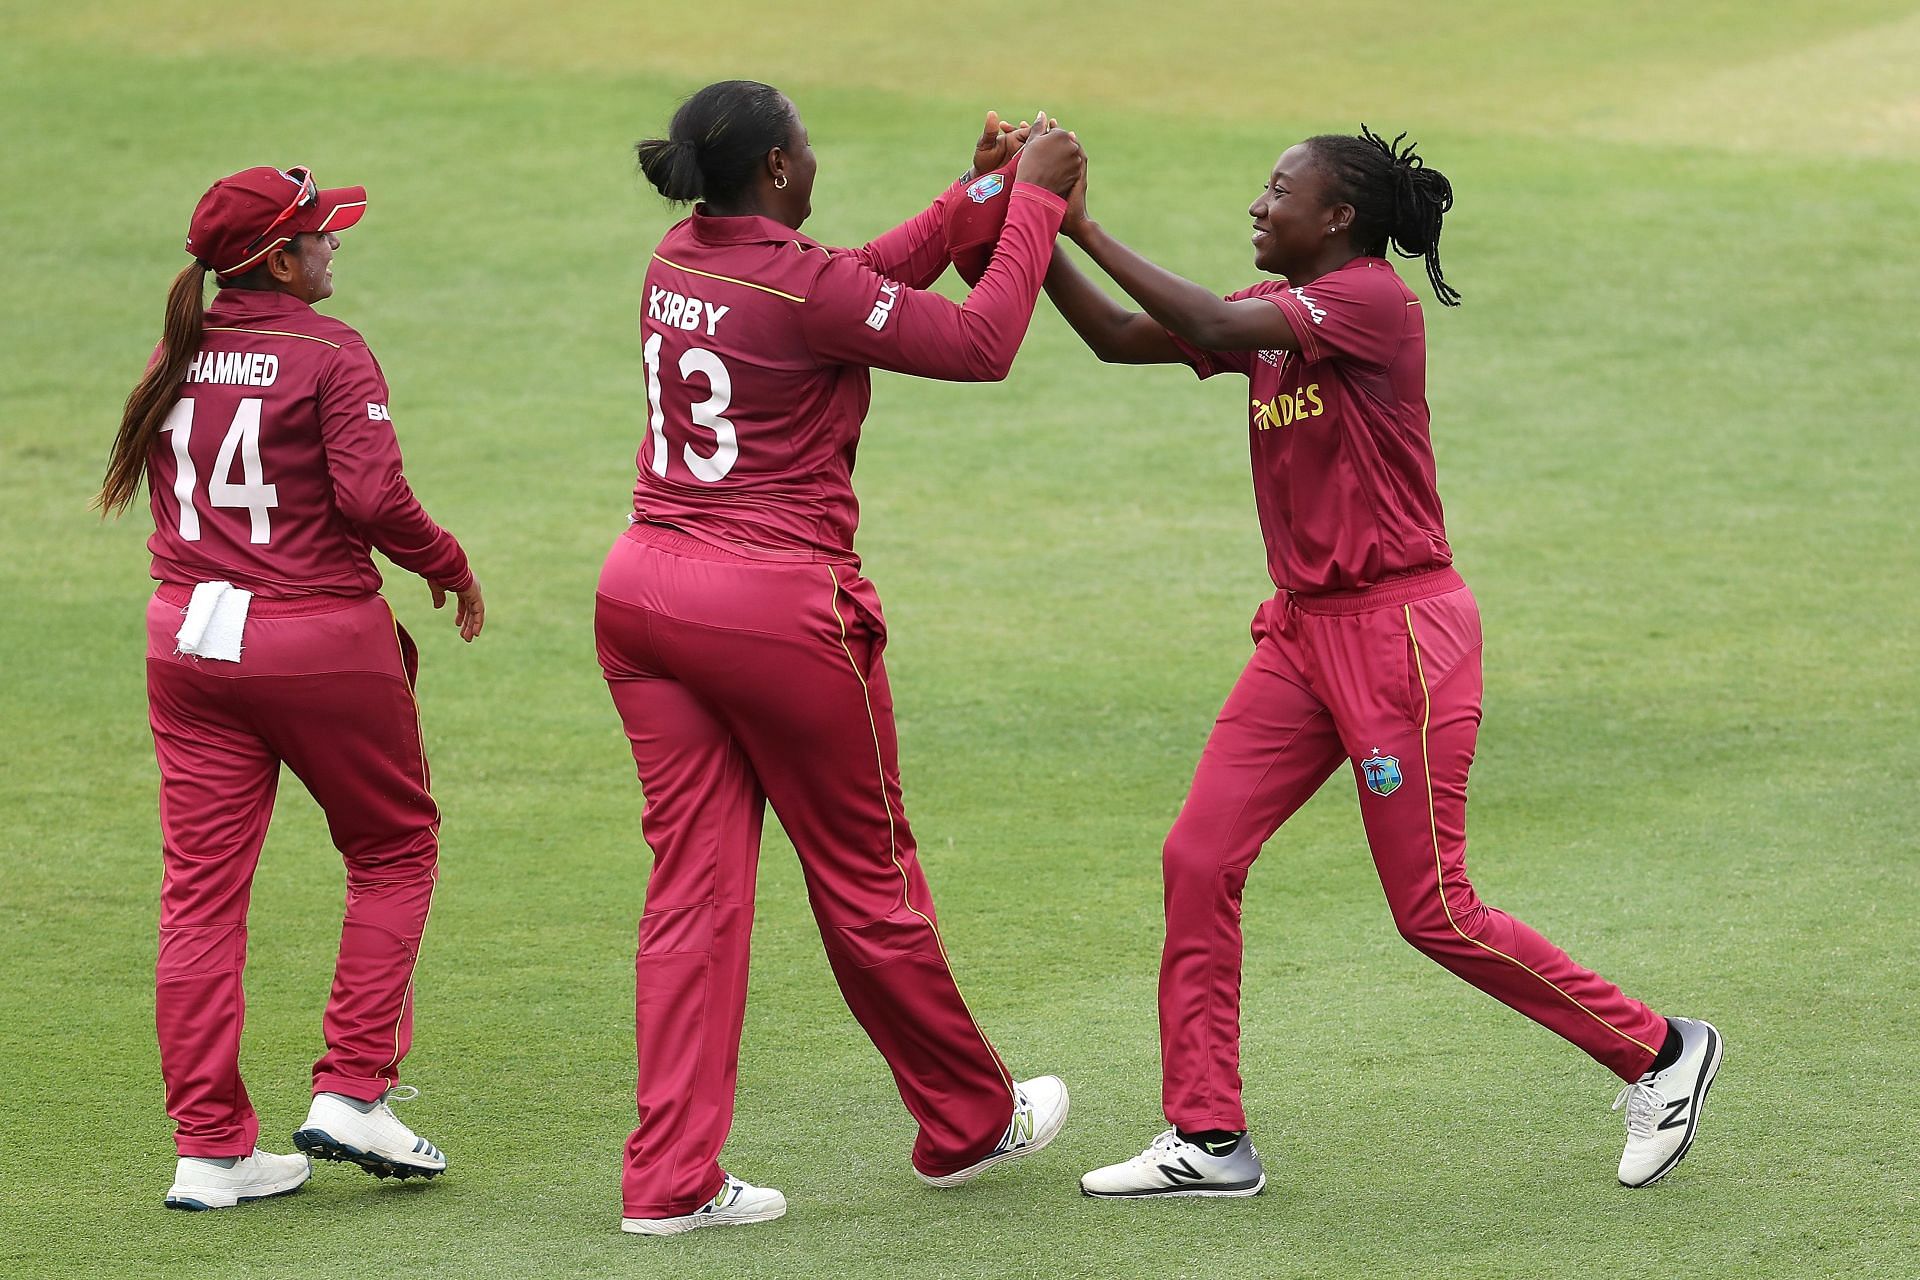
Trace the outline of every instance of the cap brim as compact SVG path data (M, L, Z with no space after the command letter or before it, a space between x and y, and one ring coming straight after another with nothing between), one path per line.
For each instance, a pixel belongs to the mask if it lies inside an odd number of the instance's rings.
M364 215L367 201L366 188L359 186L323 190L318 191L314 207L316 218L315 225L306 229L313 232L336 232L352 226Z

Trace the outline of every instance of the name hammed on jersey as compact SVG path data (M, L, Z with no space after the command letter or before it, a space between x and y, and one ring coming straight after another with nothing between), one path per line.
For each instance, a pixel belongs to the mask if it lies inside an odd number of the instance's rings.
M182 378L182 383L212 383L264 387L273 385L278 376L280 365L279 356L270 353L210 351L203 350L194 356Z

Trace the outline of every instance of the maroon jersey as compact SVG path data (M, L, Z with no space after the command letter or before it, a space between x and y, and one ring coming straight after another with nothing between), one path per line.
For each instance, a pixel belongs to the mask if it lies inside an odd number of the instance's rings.
M1201 378L1232 371L1250 377L1250 432L1254 489L1272 580L1282 589L1310 593L1363 589L1398 575L1441 567L1452 563L1437 488L1426 398L1424 320L1418 300L1383 258L1362 257L1297 289L1281 281L1262 282L1228 295L1230 299L1261 298L1284 311L1299 339L1301 351L1208 352L1174 339Z
M828 248L769 218L707 216L700 208L666 233L647 268L640 326L648 385L649 431L638 452L633 519L677 527L693 536L763 558L850 560L858 511L851 480L861 427L870 403L870 367L961 382L1004 378L1028 326L1065 206L1061 198L1033 184L1015 183L1000 247L991 268L962 305L925 291L948 265L943 226L947 206L966 197L964 184L955 184L924 212L859 250Z
M223 289L206 314L204 338L183 379L181 392L148 462L155 532L149 541L154 579L187 585L221 579L271 599L313 594L368 596L381 585L368 548L377 547L398 565L450 590L464 590L473 580L460 544L423 512L401 471L401 456L388 411L388 389L379 366L356 330L281 292Z

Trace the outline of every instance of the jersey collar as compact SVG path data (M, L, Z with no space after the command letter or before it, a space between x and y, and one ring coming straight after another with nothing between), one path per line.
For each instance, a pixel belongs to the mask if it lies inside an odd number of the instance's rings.
M217 311L220 319L264 320L313 314L313 307L291 295L275 290L259 290L223 288L218 290L208 310L210 316Z
M729 245L794 242L804 247L819 247L817 243L797 230L772 219L756 215L729 217L715 217L704 212L704 205L696 204L688 221L690 233L697 242L708 245Z

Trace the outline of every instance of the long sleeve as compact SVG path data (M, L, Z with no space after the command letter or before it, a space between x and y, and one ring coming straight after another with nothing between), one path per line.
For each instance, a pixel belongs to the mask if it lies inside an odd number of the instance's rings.
M963 179L949 187L926 210L854 251L854 255L874 273L896 280L913 289L926 289L939 279L949 264L944 227L947 211L954 201L962 199L966 184Z
M807 345L823 363L856 364L949 381L994 381L1005 378L1027 329L1067 204L1058 195L1035 185L1016 182L999 248L989 269L962 304L876 273L863 258L864 252L835 254L819 277L803 311L802 322Z
M436 524L421 507L403 474L401 454L388 411L388 389L378 365L364 344L343 345L321 377L318 390L321 431L335 503L342 516L397 565L452 591L464 589L473 582L466 555L453 535Z

